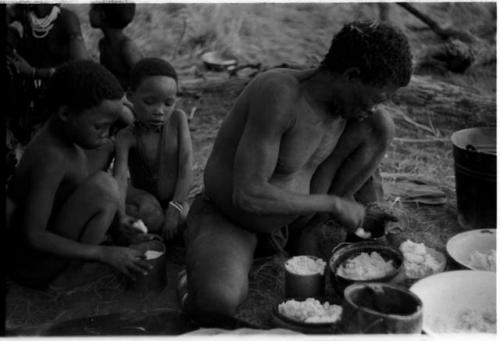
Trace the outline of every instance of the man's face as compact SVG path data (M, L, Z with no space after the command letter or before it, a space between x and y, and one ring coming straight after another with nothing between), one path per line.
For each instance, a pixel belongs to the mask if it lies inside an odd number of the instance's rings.
M123 108L122 99L116 100L104 100L97 106L86 109L79 113L73 113L69 115L68 122L71 136L78 145L85 149L94 149L99 147L106 143L110 136L110 128L115 121L117 120Z
M175 107L177 88L177 84L173 78L165 76L151 76L143 79L135 91L131 92L128 97L133 105L136 119L142 123L149 126L162 126L170 117Z
M343 107L340 114L345 118L356 118L361 120L373 114L373 108L377 105L386 101L389 100L398 88L392 84L381 86L368 85L358 80L352 82L352 86L347 90L343 99Z

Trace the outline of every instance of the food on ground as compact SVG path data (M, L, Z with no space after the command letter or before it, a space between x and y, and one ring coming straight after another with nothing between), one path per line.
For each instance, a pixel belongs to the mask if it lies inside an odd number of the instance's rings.
M323 275L325 270L326 262L321 259L318 259L307 256L295 256L287 261L285 264L285 267L288 272L299 275L313 275L318 274Z
M278 309L279 313L293 319L307 323L333 323L340 319L342 311L342 307L328 302L322 304L317 300L313 298L308 298L304 301L297 301L293 299L287 301L279 304Z
M432 326L435 332L442 333L496 333L496 315L495 311L480 311L472 309L467 309L458 313L454 319L446 321L442 318L436 319Z
M400 245L400 249L404 257L404 264L406 276L409 278L421 278L432 274L438 272L442 265L429 251L429 249L422 243L417 243L407 240Z
M469 257L468 261L468 265L478 270L496 271L496 250L492 249L486 253L479 252L478 250L474 250Z
M337 268L336 274L345 278L355 280L368 280L380 278L395 270L392 260L386 261L378 252L374 251L369 254L364 252L353 258L349 259Z
M150 260L158 258L163 255L163 252L153 250L150 250L146 251L144 255L145 255L146 260Z
M372 234L370 233L372 232L367 231L361 227L360 227L356 229L355 234L355 235L359 237L359 238L366 239L370 238Z
M141 219L137 219L132 225L132 227L144 233L148 233L148 230L146 226L142 220Z

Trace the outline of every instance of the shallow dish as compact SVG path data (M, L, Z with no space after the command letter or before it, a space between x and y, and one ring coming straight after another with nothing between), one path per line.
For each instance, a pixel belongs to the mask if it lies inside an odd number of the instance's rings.
M454 260L456 264L463 268L482 271L484 269L479 269L469 265L469 258L473 251L478 251L482 253L487 253L492 249L496 250L496 229L478 229L460 233L449 239L446 246L447 254Z
M480 312L491 311L496 313L496 279L495 273L484 271L459 270L455 271L445 272L427 277L417 282L409 289L423 301L423 331L430 335L434 335L453 331L450 326L455 325L459 315L465 311L470 310L476 310Z
M226 56L218 52L214 51L210 51L201 55L201 58L207 68L211 70L218 71L223 71L235 66L237 63L237 59L231 56Z

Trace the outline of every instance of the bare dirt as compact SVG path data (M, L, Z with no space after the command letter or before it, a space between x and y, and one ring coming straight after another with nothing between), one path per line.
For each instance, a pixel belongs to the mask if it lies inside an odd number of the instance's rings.
M170 60L179 72L181 85L181 101L178 105L188 113L197 108L190 125L195 156L195 179L192 196L201 189L201 175L219 126L253 70L241 70L236 78L229 78L229 74L207 71L199 57L203 52L216 49L237 56L239 64L260 63L263 69L282 64L303 68L316 66L326 52L332 36L346 22L357 19L378 19L378 8L373 4L344 3L340 4L138 4L135 21L126 30L147 56L159 56ZM394 207L401 220L399 224L403 231L395 239L400 241L409 238L417 242L423 242L442 251L448 238L461 231L457 223L452 147L448 139L453 131L484 124L474 114L442 117L432 111L407 105L406 113L412 120L433 129L434 133L417 127L398 116L394 117L397 127L396 137L418 139L441 138L438 142L413 143L395 140L389 149L380 167L385 181L387 202L394 203L397 196L392 189L398 187L398 175L416 176L435 186L446 194L445 205L433 206L396 203ZM168 287L159 294L140 294L128 291L122 277L111 274L70 291L33 290L21 287L11 281L7 281L6 304L6 329L19 334L38 335L46 323L53 324L75 318L94 316L111 313L149 312L165 308L178 309L175 293L176 274L183 266L183 249L171 248L168 252ZM270 259L256 263L250 277L251 281L249 297L238 311L238 317L261 328L271 328L270 315L271 308L282 296L283 273L280 259ZM468 30L496 45L496 3L417 3L417 7L446 25ZM460 86L468 91L494 97L496 93L496 64L471 67L463 74L442 73L428 75L434 79ZM441 43L436 35L423 24L398 6L391 4L391 19L408 35L415 57L421 55L428 46ZM80 16L86 43L94 58L98 58L96 48L100 33L90 28L87 15L88 4L66 4Z

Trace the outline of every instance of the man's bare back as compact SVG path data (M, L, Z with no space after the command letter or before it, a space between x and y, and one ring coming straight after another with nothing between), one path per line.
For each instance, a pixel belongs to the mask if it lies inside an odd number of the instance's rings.
M247 162L261 165L270 176L269 182L282 190L309 195L311 181L317 168L332 152L345 127L346 119L333 115L325 109L311 106L303 87L303 80L311 76L311 71L300 72L286 69L276 69L257 77L242 93L219 131L212 153L205 170L205 189L208 196L229 218L249 229L270 231L275 228L279 228L297 219L297 214L287 214L285 207L281 215L266 215L258 212L250 213L235 206L233 202L233 182L228 180L236 177L235 181L244 181L245 175L235 172L233 167L238 151L248 156ZM279 143L264 145L266 153L274 155L277 162L269 163L259 155L250 152L255 144L260 144L259 130L266 127L281 133L283 137ZM280 109L279 117L265 117L262 112L251 111L249 107L260 106ZM281 85L279 93L272 88L277 82ZM256 130L250 129L254 123L260 123ZM263 102L261 93L268 99Z

